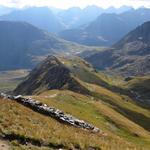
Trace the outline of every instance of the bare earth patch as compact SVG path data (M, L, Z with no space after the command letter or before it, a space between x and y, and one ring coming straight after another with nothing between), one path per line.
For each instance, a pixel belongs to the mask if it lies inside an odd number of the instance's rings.
M8 143L2 140L0 140L0 150L10 150L10 148Z

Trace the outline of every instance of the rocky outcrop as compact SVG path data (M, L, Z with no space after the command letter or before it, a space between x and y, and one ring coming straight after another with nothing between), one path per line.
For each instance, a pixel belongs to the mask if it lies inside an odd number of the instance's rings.
M58 89L66 89L74 91L80 93L87 94L88 92L88 90L81 85L72 75L70 71L57 57L53 56L48 56L47 59L46 59L34 69L33 70L27 77L14 91L14 95L20 95L18 94L25 95L29 95L38 94L47 90Z
M15 101L27 107L31 108L31 109L40 113L54 118L61 122L71 125L75 127L76 127L89 130L93 132L98 132L100 131L99 128L96 127L82 120L80 120L72 116L73 115L66 114L62 111L53 107L50 107L45 104L42 103L36 100L28 98L25 98L20 95L18 96L7 95L3 93L1 93L0 96L2 98L10 99Z

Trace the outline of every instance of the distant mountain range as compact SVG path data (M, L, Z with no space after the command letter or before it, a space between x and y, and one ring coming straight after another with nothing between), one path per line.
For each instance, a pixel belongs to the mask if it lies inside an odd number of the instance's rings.
M10 13L15 10L16 10L16 8L8 7L0 5L0 16L3 15Z
M118 74L127 75L125 76L142 75L149 75L150 73L150 22L147 22L140 26L139 26L134 30L129 33L122 39L120 41L113 45L113 47L109 49L102 52L99 52L88 57L85 59L92 63L95 68L97 68L101 70L105 70L117 72Z
M89 48L80 45L63 40L57 37L30 24L23 22L2 21L0 21L0 70L12 69L21 68L31 68L33 67L35 63L39 62L42 57L49 54L57 54L73 52L78 52L84 50L84 48L88 49Z
M85 25L91 22L92 21L94 21L97 17L103 13L115 13L117 14L128 11L134 9L131 7L125 6L119 7L121 8L117 8L111 7L106 9L93 5L89 6L85 7L87 8L82 9L78 7L73 7L66 10L60 11L58 14L58 16L63 23L68 27L66 28L75 28L80 26Z
M84 9L82 9L78 7L73 7L66 10L63 10L55 8L49 7L51 8L45 7L31 7L19 9L9 8L1 6L0 9L0 20L19 21L24 21L32 24L40 28L48 31L53 33L57 33L63 30L70 28L78 27L82 25L86 24L94 20L101 14L105 12L109 13L110 12L118 13L133 9L130 7L124 7L126 6L116 9L117 8L113 8L103 9L97 6L89 6Z
M46 7L30 7L26 9L16 10L8 14L1 16L0 15L0 20L17 21L24 21L36 26L40 28L48 31L54 33L56 33L64 29L65 29L64 25L60 22L58 18L54 15L50 9Z
M104 11L103 9L98 7L99 6L89 6L84 9L78 8L80 7L73 7L66 10L62 11L58 13L58 16L62 22L66 25L67 28L75 28L88 23L96 19L99 15L103 13Z
M105 46L109 46L113 44L122 38L126 34L130 31L137 27L139 25L145 22L150 20L150 9L140 8L140 9L128 11L120 14L116 14L114 13L110 14L106 13L99 16L97 19L86 26L81 27L79 28L61 31L59 35L63 38L67 40L76 42L82 44L88 45Z
M86 54L86 59L93 64L96 68L104 70L108 68L126 75L147 74L149 73L149 33L149 21L131 32L127 35L120 41L113 45L110 49L99 52L96 51L96 47L88 47L79 45L72 42L68 42L53 35L30 24L24 22L6 21L0 21L0 70L6 69L27 68L31 68L44 57L49 54L76 53L87 50L89 54L83 53ZM144 21L150 19L150 10L142 8L137 10L133 10L120 14L103 14L99 16L96 20L86 27L79 30L77 29L69 31L69 35L79 40L78 42L85 44L85 39L88 46L89 45L109 45L111 44L125 34L128 30L133 28ZM20 17L23 13L27 14L28 18L30 13L34 15L30 19L35 15L38 15L33 13L39 10L43 11L52 12L47 8L29 8L21 11ZM16 12L20 11L16 11L9 14L9 15L1 16L2 18L12 14L16 14L18 18L18 16ZM88 30L88 34L84 31ZM87 35L91 33L91 36ZM98 39L94 39L98 36ZM141 67L142 64L145 67ZM140 67L136 69L135 67Z

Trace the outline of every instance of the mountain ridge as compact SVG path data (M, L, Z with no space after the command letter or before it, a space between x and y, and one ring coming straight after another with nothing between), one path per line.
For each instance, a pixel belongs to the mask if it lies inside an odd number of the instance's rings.
M71 53L76 53L85 49L90 49L90 48L70 42L64 40L46 31L40 29L30 24L25 22L5 21L0 21L0 70L16 69L21 68L29 69L33 67L39 62L44 59L47 55L54 54Z
M85 89L71 74L70 70L56 57L51 55L52 56L49 56L30 73L27 77L24 82L23 82L14 90L14 94L16 95L20 94L27 95L39 94L47 90L58 89L66 89L73 90L73 91L85 94L89 93L87 92L89 91Z
M99 46L110 46L117 42L119 40L129 32L135 28L139 25L145 22L150 20L150 9L142 8L135 10L131 10L120 14L110 13L110 14L105 13L100 15L97 19L92 22L84 27L79 28L75 29L65 30L59 33L60 37L64 38L64 39L76 42L82 44L89 45L94 46L92 45Z
M150 22L147 22L139 26L134 30L130 32L123 38L120 41L113 45L112 49L109 49L105 51L96 53L92 56L88 56L90 57L85 59L92 63L96 68L104 70L106 69L108 72L115 71L118 73L119 73L126 76L143 75L147 75L150 73L149 66L150 50L149 52L150 42L150 35L149 31L150 27ZM107 59L105 59L101 58L105 55Z
M15 21L22 21L27 22L34 25L35 26L44 30L46 30L53 33L56 33L63 29L65 29L64 25L61 23L57 17L58 16L55 16L49 8L45 7L29 7L29 8L18 10L12 11L11 13L0 16L0 20Z

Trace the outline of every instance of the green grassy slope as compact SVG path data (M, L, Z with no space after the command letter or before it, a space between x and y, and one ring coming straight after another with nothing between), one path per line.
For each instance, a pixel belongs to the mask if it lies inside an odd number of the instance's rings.
M62 124L51 118L46 117L27 108L15 102L4 100L0 100L0 110L1 108L0 115L0 135L4 135L8 137L12 136L12 135L24 141L28 141L27 145L23 145L23 142L19 144L19 140L14 140L10 142L11 146L15 149L23 149L25 147L32 147L38 145L40 142L41 148L39 149L44 149L43 146L47 149L56 149L60 148L69 149L73 149L77 148L82 149L87 149L90 147L97 147L105 150L110 149L120 150L121 149L138 149L145 150L141 146L133 144L124 140L118 136L113 134L109 132L104 134L94 134L87 131ZM95 125L99 125L102 129L102 125L106 123L106 122L103 116L101 117L98 112L94 111L94 108L87 105L86 108L90 108L89 111L87 109L88 114L91 116L97 112L97 118L99 115L99 122ZM78 102L76 107L74 104L68 103L66 98L67 105L65 107L70 106L69 113L71 109L71 107L80 110L83 104L82 100ZM88 122L96 122L97 119L93 120ZM148 136L147 133L143 133L143 136ZM108 123L105 128L110 128ZM74 115L76 111L77 112L76 116L79 112L74 110ZM86 114L83 117L89 118ZM90 115L91 111L93 113ZM113 124L112 127L113 129Z
M150 98L150 91L149 93L150 89L150 76L145 76L141 77L136 77L129 81L123 86L126 88L132 90L136 92L140 95L140 99L145 99L145 100Z
M93 97L88 96L84 96L73 92L67 91L61 91L56 90L52 91L46 92L40 95L35 97L35 98L40 100L45 103L51 106L55 106L55 107L63 110L67 113L71 114L81 119L83 119L95 125L101 129L108 134L110 134L115 137L115 135L122 137L126 141L131 141L135 144L140 145L146 148L150 147L150 143L149 139L150 135L149 132L142 127L123 115L119 112L116 111L114 107L110 105L106 102L100 99L99 100L93 99ZM148 117L150 113L149 111L142 109L139 107L133 104L133 105L129 103L129 108L133 110L136 108L139 112L143 113L143 115ZM116 96L118 95L113 95L113 97L118 97ZM119 96L118 96L119 99L121 97Z
M102 73L100 73L93 69L91 65L79 58L70 56L70 58L59 57L59 59L63 65L69 69L72 77L88 92L84 94L79 93L67 90L67 88L51 90L47 90L38 95L29 96L49 105L55 107L65 112L96 126L100 128L103 132L96 134L80 129L72 127L56 121L56 120L38 113L15 102L4 100L0 100L0 135L3 134L8 136L12 135L21 138L23 142L19 142L18 139L11 141L10 145L16 149L30 149L38 149L37 145L41 145L41 149L56 149L60 148L69 149L87 149L91 147L98 148L104 150L134 150L150 150L150 110L140 106L128 96L115 89L129 90L133 83L140 83L141 79L135 79L128 82L123 81L120 77L113 78ZM24 141L28 141L28 145L24 145ZM147 89L149 84L144 84Z

